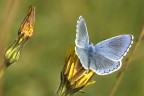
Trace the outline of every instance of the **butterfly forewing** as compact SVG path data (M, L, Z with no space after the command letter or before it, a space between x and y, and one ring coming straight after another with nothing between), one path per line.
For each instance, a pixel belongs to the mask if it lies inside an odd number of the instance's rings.
M82 16L80 16L78 22L77 20L77 24L76 28L77 26L76 33L76 38L75 42L76 46L81 47L79 48L84 48L88 46L89 42L89 39L87 30L86 26L85 21Z
M113 60L118 60L122 59L123 56L126 55L127 51L128 51L133 41L133 36L128 34L126 35L121 35L105 40L95 45L95 49L97 53L98 54L99 54L105 57L109 58Z

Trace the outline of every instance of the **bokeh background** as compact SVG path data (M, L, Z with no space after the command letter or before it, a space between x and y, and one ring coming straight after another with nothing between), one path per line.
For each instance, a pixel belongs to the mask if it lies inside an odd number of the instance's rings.
M144 0L0 0L0 48L5 45L4 50L15 40L20 25L27 13L29 5L34 5L36 8L36 17L35 28L34 33L32 37L26 45L22 52L20 59L16 63L9 67L2 81L0 90L0 94L6 96L55 96L55 93L60 83L60 73L64 63L65 54L67 50L70 46L74 45L76 25L79 16L81 15L85 18L87 25L89 33L90 39L94 44L103 40L117 35L124 34L133 34L136 41L140 34L144 23ZM143 62L144 54L144 40L142 40L137 50L129 67L126 71L126 73L123 79L114 96L144 96L144 60ZM96 80L96 84L89 86L83 89L87 92L85 93L77 93L76 96L107 96L116 78L118 72L113 73L113 74L105 76L101 76L95 75L93 80Z

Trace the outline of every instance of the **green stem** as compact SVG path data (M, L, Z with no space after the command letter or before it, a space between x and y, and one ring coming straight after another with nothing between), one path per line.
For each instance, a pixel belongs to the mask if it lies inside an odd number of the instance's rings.
M18 9L19 1L20 0L7 0L6 3L8 4L4 5L7 7L5 7L3 13L1 14L5 14L3 16L3 20L1 24L0 25L0 33L1 31L0 38L0 96L3 96L3 84L4 80L3 75L4 74L6 69L4 59L4 54L6 46L8 42L9 37L12 24L13 21L17 10Z

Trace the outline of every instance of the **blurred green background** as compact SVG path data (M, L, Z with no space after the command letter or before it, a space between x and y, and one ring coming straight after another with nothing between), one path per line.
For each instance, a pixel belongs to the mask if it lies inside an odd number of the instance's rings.
M75 37L76 23L80 14L84 17L86 21L89 33L90 39L94 44L103 40L117 35L124 34L132 34L135 36L136 40L140 34L142 27L144 24L144 0L0 0L0 37L2 37L0 47L1 48L3 40L7 39L8 41L7 46L11 44L15 39L20 25L27 13L29 5L34 5L36 8L36 18L34 34L27 44L22 52L20 59L16 63L9 67L6 73L3 86L3 90L4 96L54 96L60 82L60 73L64 63L65 54L67 50L67 48L74 44ZM144 96L144 60L143 62L144 54L144 39L138 48L130 66L129 67L119 87L114 96ZM77 93L76 96L106 96L110 90L116 78L118 72L113 73L113 74L105 76L101 76L95 75L93 79L96 80L96 84L89 86L83 89L87 92L85 93Z

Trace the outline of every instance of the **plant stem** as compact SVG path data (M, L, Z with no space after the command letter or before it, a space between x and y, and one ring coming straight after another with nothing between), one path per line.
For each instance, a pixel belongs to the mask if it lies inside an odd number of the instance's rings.
M135 45L132 50L131 54L129 56L126 60L125 62L125 66L121 68L123 69L119 71L121 72L119 72L117 77L108 95L109 96L114 96L115 93L117 89L123 78L125 74L126 70L130 64L130 62L131 62L133 57L134 57L136 51L141 41L144 37L144 26L140 35L137 40L136 39Z
M19 0L9 0L5 3L7 3L5 8L4 10L3 17L4 17L2 22L1 23L0 28L1 26L0 30L1 28L0 33L1 31L0 38L0 96L3 96L3 84L4 80L3 75L5 72L6 67L5 69L4 58L4 54L6 46L8 42L9 37L12 24L13 21L16 13L17 8L18 10Z

